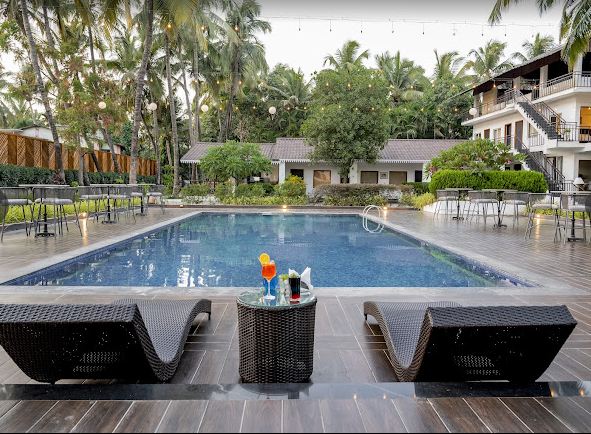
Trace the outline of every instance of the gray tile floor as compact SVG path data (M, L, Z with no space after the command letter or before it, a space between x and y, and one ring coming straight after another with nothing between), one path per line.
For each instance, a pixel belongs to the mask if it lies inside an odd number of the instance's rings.
M591 426L591 405L588 398L465 398L371 400L219 401L0 401L0 433L18 430L86 432L96 430L107 431L257 431L408 431L453 432L542 431L549 429L559 432L588 431ZM540 227L531 240L523 240L524 222L498 230L480 223L458 223L442 218L434 219L416 212L390 211L386 220L396 228L486 263L539 285L533 288L443 290L439 289L319 290L315 360L313 383L376 383L393 381L392 371L383 339L374 321L365 322L360 310L363 299L404 300L450 299L465 304L567 304L580 324L555 361L541 379L553 381L591 380L591 287L590 246L582 243L564 245L553 242L552 228ZM181 367L172 383L227 384L239 382L237 367L236 305L231 295L210 296L213 301L212 321L201 319L189 338ZM12 277L53 259L66 257L124 236L140 232L164 221L160 212L153 212L133 226L89 224L88 234L83 238L73 230L61 239L25 239L23 234L9 233L0 247L0 280ZM0 287L1 302L105 303L131 291L124 288L108 291L83 288L22 288ZM0 384L33 384L2 351L0 355ZM187 215L195 210L170 209L164 216L166 220ZM157 290L144 292L147 297L161 296Z

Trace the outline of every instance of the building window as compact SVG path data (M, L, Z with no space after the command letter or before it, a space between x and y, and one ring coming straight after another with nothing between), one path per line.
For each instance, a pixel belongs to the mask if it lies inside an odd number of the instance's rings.
M313 187L316 188L317 186L324 185L330 185L331 183L331 171L329 170L314 170L313 181Z
M389 184L394 185L401 185L406 182L407 182L407 172L405 171L390 171L389 174Z
M498 128L493 130L493 139L495 142L500 141L502 137L501 128Z
M490 139L490 129L485 129L484 132L484 139Z
M304 170L302 169L291 169L290 171L290 175L300 177L298 178L304 179Z
M414 182L422 182L423 180L423 171L421 170L415 170L414 178Z
M360 182L363 184L377 184L378 182L378 172L376 171L361 171L361 177Z
M481 134L482 133L476 133L474 138L476 139L480 139L482 137Z

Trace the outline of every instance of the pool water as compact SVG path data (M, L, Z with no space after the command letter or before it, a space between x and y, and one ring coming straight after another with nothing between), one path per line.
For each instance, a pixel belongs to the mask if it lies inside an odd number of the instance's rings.
M213 214L205 213L156 231L77 258L17 279L7 283L13 285L81 286L156 286L183 287L238 287L260 285L261 279L258 257L261 252L268 252L275 261L280 274L291 268L301 272L307 266L312 267L312 284L322 287L471 287L516 285L514 280L490 271L457 256L387 229L379 233L370 233L364 230L361 217L352 215L250 214Z

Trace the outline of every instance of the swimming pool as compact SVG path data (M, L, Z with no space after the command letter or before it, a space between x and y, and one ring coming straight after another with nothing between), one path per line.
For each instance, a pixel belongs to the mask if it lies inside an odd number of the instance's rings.
M364 230L361 217L355 215L273 214L230 214L204 213L164 228L73 259L8 282L9 285L86 286L242 287L258 285L261 281L258 257L261 252L267 252L275 259L279 273L286 273L289 268L301 271L307 266L311 266L313 285L324 287L471 287L520 285L518 281L487 269L458 256L387 229L380 233L370 233Z

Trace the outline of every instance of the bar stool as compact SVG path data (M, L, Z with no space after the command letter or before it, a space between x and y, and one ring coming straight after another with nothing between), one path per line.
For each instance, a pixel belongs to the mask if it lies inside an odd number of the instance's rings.
M529 193L528 198L528 221L524 239L531 238L531 235L533 228L542 224L539 222L535 222L535 214L540 211L544 212L547 211L551 211L554 219L554 225L555 229L554 238L555 243L561 235L560 214L560 204L559 195L555 193Z
M507 191L503 195L503 200L501 204L502 208L501 209L502 220L504 217L507 206L513 206L513 221L514 223L519 221L519 215L520 207L527 207L529 200L529 193L525 192Z
M131 188L131 194L133 205L134 213L135 211L136 206L135 201L135 199L140 199L140 207L142 211L143 211L146 194L145 186L141 185L132 185Z
M98 223L99 217L101 201L105 198L104 197L101 187L91 186L82 186L78 187L78 191L79 199L81 203L87 203L88 215L93 217ZM94 203L94 212L90 211L91 207L91 203Z
M591 216L591 194L561 193L560 208L565 213L564 220L563 229L565 233L564 242L582 240L587 242L587 215ZM576 218L575 213L582 213L582 223L579 225L576 224ZM582 229L583 234L582 238L576 237L576 229ZM572 213L572 217L570 219L568 213ZM570 223L570 236L568 235L569 227Z
M161 185L153 185L155 186L151 186L147 195L149 202L150 198L152 198L157 199L159 203L162 213L166 212L165 211L164 202L164 192L165 186Z
M6 218L10 207L20 207L22 211L25 227L25 232L28 237L30 233L29 226L27 219L25 207L30 207L32 203L29 198L29 192L27 188L13 187L0 188L0 208L1 206L0 214L2 218L2 225L0 237L0 242L3 241L3 237L5 229Z
M481 211L486 225L489 213L489 206L492 208L491 213L494 218L495 213L495 208L498 204L498 196L497 192L491 191L470 191L468 194L469 203L467 217L468 219L470 216L470 212L472 212L472 218L474 218L474 214L476 211L477 220L479 220Z
M110 192L110 199L113 200L114 206L115 216L119 221L121 212L125 213L127 219L130 212L132 216L135 223L135 215L133 207L132 191L132 187L128 186L118 186L116 187L111 187ZM117 202L119 202L119 209L117 206Z
M445 204L445 214L447 218L449 216L450 204L456 204L459 200L459 191L455 190L437 190L436 193L437 202L435 204L434 217L440 213L443 204ZM451 209L453 212L453 205Z
M74 188L57 186L57 187L33 188L34 205L39 204L38 215L35 224L35 236L39 234L38 230L41 223L41 209L44 208L44 224L47 224L47 206L53 207L53 215L54 233L58 233L63 235L63 227L65 222L66 231L70 231L69 230L65 208L66 205L73 205L76 222L82 237L82 230L79 221L78 212L78 208L76 204L75 197L76 192Z

